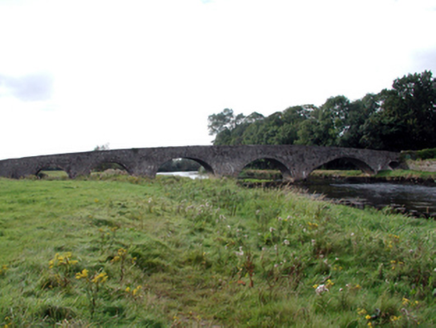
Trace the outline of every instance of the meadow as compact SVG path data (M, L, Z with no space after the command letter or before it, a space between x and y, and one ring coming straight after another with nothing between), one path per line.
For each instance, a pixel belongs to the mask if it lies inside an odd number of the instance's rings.
M160 175L155 180L124 175L100 174L74 180L59 177L51 179L0 180L0 326L5 327L372 327L436 327L436 251L434 221L415 219L369 208L360 210L313 199L290 188L281 189L243 188L231 179L212 179L196 180Z

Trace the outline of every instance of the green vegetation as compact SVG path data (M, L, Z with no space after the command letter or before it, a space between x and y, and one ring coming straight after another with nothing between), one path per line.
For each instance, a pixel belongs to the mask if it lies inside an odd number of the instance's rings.
M436 180L436 172L412 171L414 170L386 170L384 171L380 171L375 177L385 178L389 179L390 178L396 178L413 179L417 179L417 178L425 180Z
M373 178L382 178L388 180L394 180L398 178L401 178L405 180L410 179L436 180L436 172L429 172L409 170L395 169L397 170L383 170L378 172ZM318 176L327 178L330 177L367 177L368 175L358 170L316 170L311 173L312 176Z
M424 149L416 151L402 151L401 156L403 160L411 159L414 160L436 159L436 148L431 148L433 149Z
M364 211L310 199L291 190L240 189L233 180L193 180L174 177L159 177L153 180L123 175L100 174L78 180L0 180L0 325L7 327L171 327L359 327L376 326L395 327L436 326L436 284L436 234L433 221L413 219L369 209Z
M413 150L436 147L436 79L432 77L432 71L425 71L421 73L410 74L394 81L391 89L385 89L377 94L368 94L361 99L351 101L342 95L329 98L324 104L319 107L312 105L303 105L290 107L281 112L274 113L267 117L255 112L247 116L241 114L235 115L232 109L224 109L221 113L209 115L208 127L210 134L215 136L214 145L278 144L291 144L364 148L397 151L408 149Z
M380 171L371 178L377 179L379 178L385 180L413 180L418 179L436 181L436 172L431 172L408 170L397 169L395 170L384 170ZM250 170L247 169L242 171L238 178L245 181L257 182L264 181L273 181L282 179L282 176L279 170L258 170L254 169ZM327 179L342 178L364 178L369 176L367 174L359 170L327 170L317 169L310 174L309 178L323 178Z

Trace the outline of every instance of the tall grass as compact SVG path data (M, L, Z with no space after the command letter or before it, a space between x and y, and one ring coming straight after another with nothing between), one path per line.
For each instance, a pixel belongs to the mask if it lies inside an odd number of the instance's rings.
M193 180L175 177L158 177L154 180L122 175L105 175L73 180L16 180L0 179L0 324L7 327L27 327L46 326L85 327L114 326L137 327L359 327L376 326L397 327L434 326L436 322L435 304L436 268L434 222L386 214L370 209L364 211L310 199L289 189L283 190L245 189L237 186L235 181L223 179Z

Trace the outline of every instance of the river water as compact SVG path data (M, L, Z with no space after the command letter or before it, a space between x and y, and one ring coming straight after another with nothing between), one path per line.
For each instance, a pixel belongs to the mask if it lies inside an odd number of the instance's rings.
M413 184L393 183L361 183L329 182L326 180L310 180L299 185L308 193L315 195L315 196L361 207L370 206L381 208L388 206L395 208L400 212L408 213L419 216L419 214L427 216L436 213L436 186L425 186ZM201 178L207 178L207 175L199 175L198 172L171 172L169 173L158 173L158 175L174 175L188 177L192 179Z
M207 174L200 174L196 171L189 171L185 172L158 172L157 175L164 175L175 176L188 177L192 179L197 179L197 178L201 179L208 178Z
M343 202L347 204L357 204L363 206L367 205L379 208L388 206L399 209L397 211L415 214L422 214L426 216L436 212L436 187L409 184L391 183L384 182L382 183L336 183L321 182L319 183L307 183L302 185L305 190L310 193L319 196L323 195L325 198Z

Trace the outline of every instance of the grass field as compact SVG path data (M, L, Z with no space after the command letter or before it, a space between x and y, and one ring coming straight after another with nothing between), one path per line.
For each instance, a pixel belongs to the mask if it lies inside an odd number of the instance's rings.
M372 209L360 210L313 200L290 190L245 189L237 186L235 181L223 179L194 180L162 176L152 180L128 176L98 175L75 180L0 180L0 325L4 327L334 327L364 327L373 326L396 327L436 327L436 263L435 222L386 214Z

